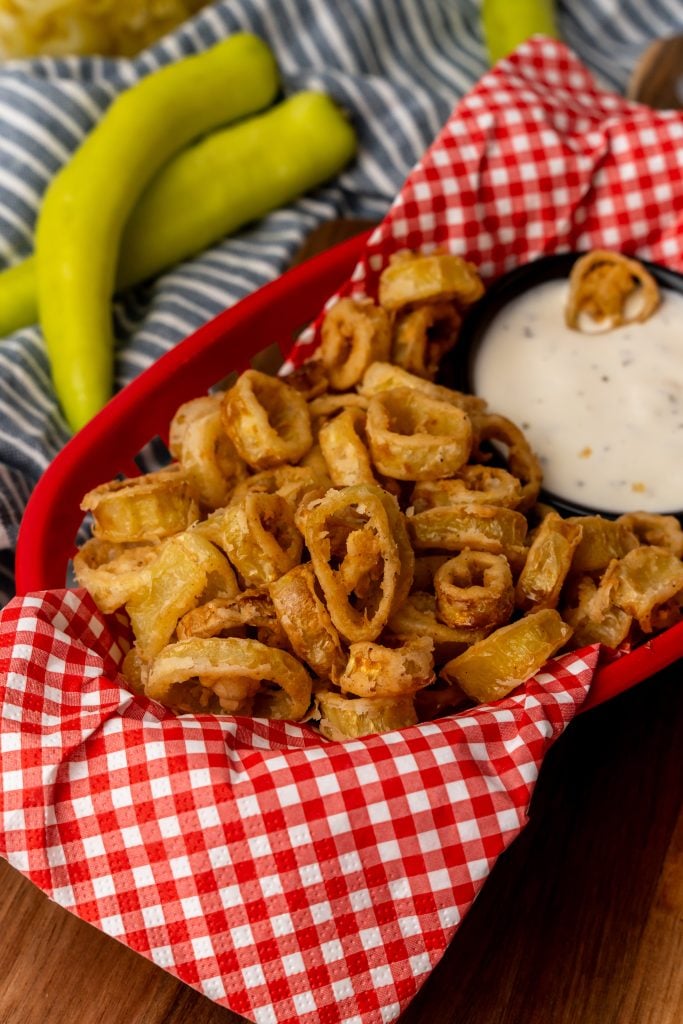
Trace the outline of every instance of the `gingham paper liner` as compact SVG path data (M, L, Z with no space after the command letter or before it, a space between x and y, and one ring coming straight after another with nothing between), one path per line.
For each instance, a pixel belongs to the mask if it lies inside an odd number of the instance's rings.
M125 627L102 617L84 591L58 591L14 599L0 616L0 666L2 673L0 808L3 822L0 852L51 898L219 1002L261 1024L391 1022L413 996L441 955L496 859L522 828L541 760L586 695L597 655L593 649L555 661L520 693L495 705L402 731L341 744L324 742L309 728L264 720L176 716L121 686L115 674L127 644Z
M548 253L599 248L614 248L683 271L683 112L657 111L598 89L586 69L566 47L552 40L535 38L519 47L510 57L499 62L457 106L440 134L408 178L384 220L373 233L350 281L337 294L376 294L379 275L395 250L444 246L476 263L485 281ZM302 335L288 366L301 364L316 344L313 330Z
M543 754L585 698L597 652L580 652L553 663L519 695L469 713L395 733L342 744L327 744L305 727L252 720L175 717L117 685L116 672L127 639L122 625L105 623L82 593L60 591L14 600L0 616L0 807L3 824L0 851L55 900L223 1004L261 1024L373 1024L395 1020L436 963L497 857L521 829ZM373 294L379 271L393 249L442 243L478 262L487 277L544 252L606 244L680 267L683 117L675 113L655 113L595 90L582 66L559 44L537 39L497 66L459 106L372 238L348 288ZM310 349L310 340L295 353L297 363Z

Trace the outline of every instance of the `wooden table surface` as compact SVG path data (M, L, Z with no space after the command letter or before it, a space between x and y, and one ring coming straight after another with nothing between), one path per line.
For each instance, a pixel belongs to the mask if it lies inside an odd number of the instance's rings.
M436 970L403 1016L401 1024L679 1024L683 1016L683 665L679 663L611 702L579 717L549 752L540 774L527 828L500 860ZM244 1019L220 1008L136 954L56 906L13 869L0 860L0 1024L226 1024L240 1024ZM316 251L362 226L330 225L313 239L306 252Z

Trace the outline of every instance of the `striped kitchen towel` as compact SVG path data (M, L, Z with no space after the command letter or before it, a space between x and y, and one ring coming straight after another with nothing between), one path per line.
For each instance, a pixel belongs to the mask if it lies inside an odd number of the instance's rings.
M36 216L44 189L117 93L164 64L199 51L237 30L251 30L266 39L276 53L286 94L303 89L324 89L348 111L359 134L358 159L338 179L150 283L131 290L114 305L118 346L115 383L121 387L209 318L276 276L285 268L309 231L333 217L382 218L406 176L440 129L456 101L466 93L487 67L477 0L346 0L336 5L313 0L225 0L214 4L135 59L72 58L6 62L0 69L0 267L14 264L31 251ZM13 553L22 512L37 478L69 436L55 399L40 330L32 326L0 342L0 604L13 593ZM566 0L558 5L561 35L603 85L622 92L638 56L651 39L683 31L683 0L651 0L645 11L639 0Z

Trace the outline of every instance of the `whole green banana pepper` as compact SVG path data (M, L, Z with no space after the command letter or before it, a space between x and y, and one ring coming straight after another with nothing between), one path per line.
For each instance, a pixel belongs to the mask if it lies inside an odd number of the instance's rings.
M114 290L121 235L131 211L145 187L168 159L191 141L218 126L269 105L279 88L277 71L272 53L262 39L247 33L235 35L204 52L159 69L117 97L103 117L48 188L38 218L35 247L38 306L56 391L68 421L74 431L84 425L111 396L114 346L110 301Z
M304 91L276 105L265 113L209 134L171 159L152 180L134 208L122 236L116 286L121 289L144 280L193 255L250 222L287 203L339 172L353 155L356 145L355 133L346 117L327 95ZM37 321L35 260L30 258L0 273L0 338Z
M558 38L558 32L556 24L554 0L482 0L482 19L484 34L491 64L506 56L520 44L535 33Z

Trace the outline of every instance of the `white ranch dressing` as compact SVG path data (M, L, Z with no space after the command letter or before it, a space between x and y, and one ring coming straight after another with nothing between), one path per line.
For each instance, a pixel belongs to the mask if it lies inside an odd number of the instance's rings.
M522 428L543 465L545 489L563 499L614 513L633 511L673 512L683 509L683 295L663 288L660 308L644 323L635 323L595 335L568 329L563 321L568 282L555 279L532 288L507 304L490 323L476 356L473 378L474 392L487 400L492 410L504 414Z

